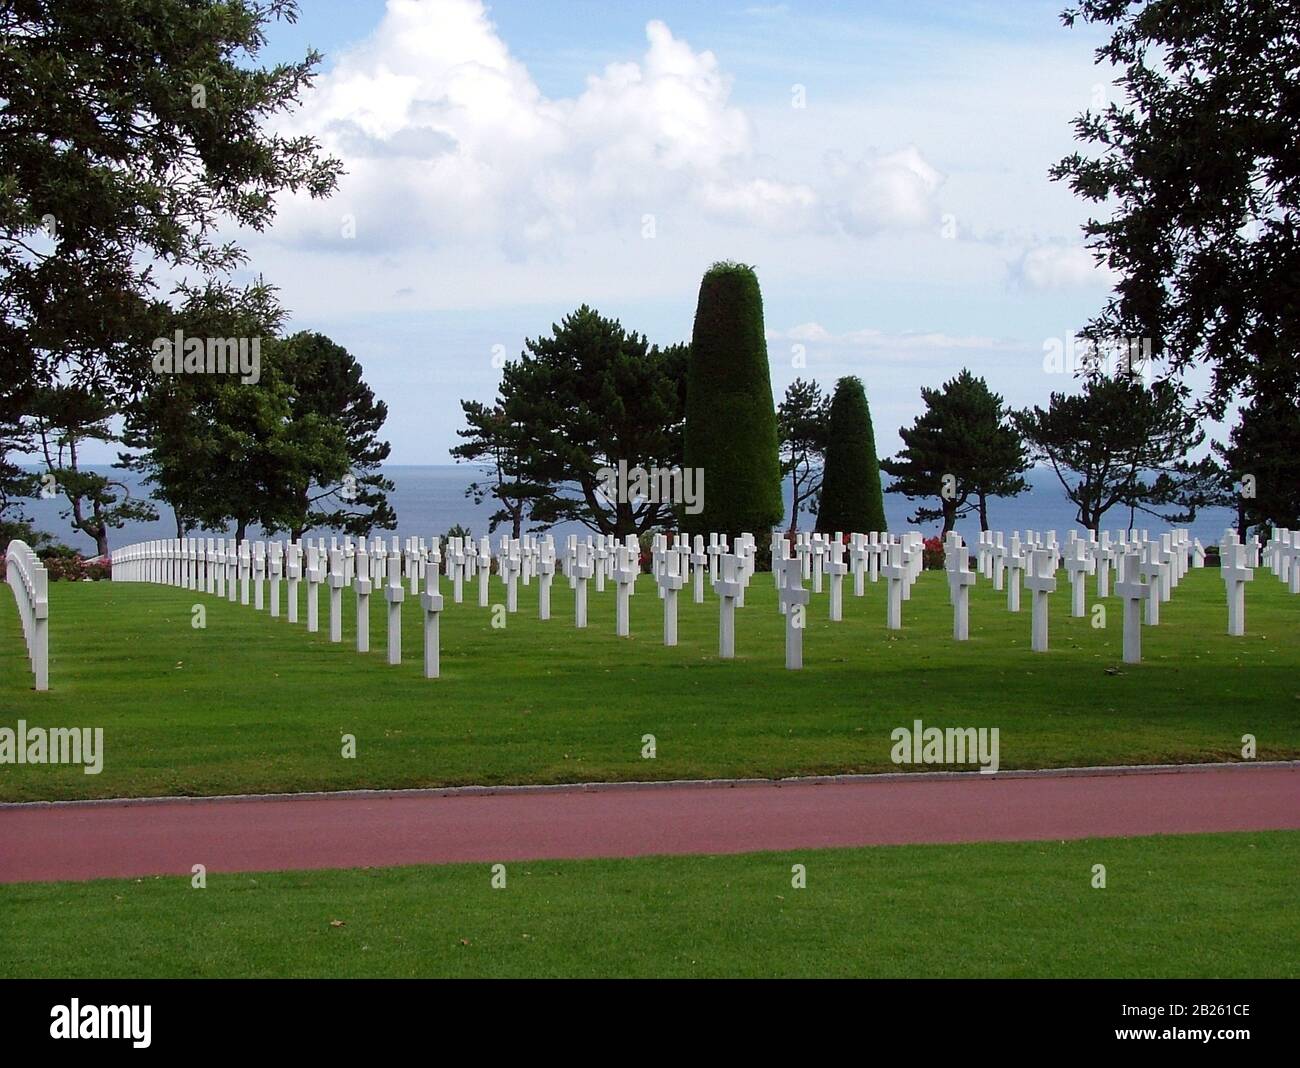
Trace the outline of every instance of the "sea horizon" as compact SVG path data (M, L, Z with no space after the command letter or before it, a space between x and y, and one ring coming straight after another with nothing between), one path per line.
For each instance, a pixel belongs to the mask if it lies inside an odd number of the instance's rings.
M466 464L385 464L380 470L396 484L389 498L398 516L396 529L373 529L372 534L437 537L456 525L468 528L476 538L488 532L488 519L495 509L490 500L478 505L465 493L470 483L485 476L481 468ZM1070 530L1085 530L1075 519L1076 512L1051 468L1034 467L1025 476L1031 488L1019 497L989 499L990 528L1007 532L1056 530L1062 540ZM69 507L64 498L24 499L19 504L37 528L90 557L97 550L91 538L72 529L71 520L61 516ZM1207 545L1218 541L1226 527L1235 525L1235 514L1225 508L1206 508L1189 524L1170 524L1139 511L1132 525L1136 529L1162 530L1179 525ZM151 522L129 522L109 532L109 548L118 548L141 541L176 537L176 525L165 505L157 503L161 518ZM901 495L885 493L886 516L890 531L920 530L926 537L940 533L941 523L912 524L906 520L923 502L911 502ZM144 495L140 475L108 465L88 465L82 470L113 474L131 490L133 497ZM1114 531L1130 529L1129 510L1118 506L1107 513L1100 529ZM958 521L956 528L970 546L977 540L980 528L977 512ZM549 528L558 539L571 533L590 533L590 527L572 521ZM790 482L783 479L784 527L789 523ZM233 536L234 526L224 530L193 530L191 536ZM799 530L812 530L816 516L802 509ZM249 530L251 539L268 537L260 527ZM503 524L490 533L496 537L509 528ZM537 532L537 528L525 522L523 533ZM25 464L26 470L44 470L39 465ZM321 527L308 533L329 534Z

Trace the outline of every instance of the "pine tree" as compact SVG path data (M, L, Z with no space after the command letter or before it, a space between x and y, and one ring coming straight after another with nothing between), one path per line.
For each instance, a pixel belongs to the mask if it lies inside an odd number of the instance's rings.
M881 468L895 479L886 491L903 494L910 500L936 498L938 507L919 507L907 521L920 524L942 518L942 536L953 529L958 519L977 510L982 529L989 529L988 498L1015 496L1029 488L1021 474L1030 467L1022 437L1011 424L1001 396L992 393L985 381L965 369L939 389L921 388L925 411L908 427L899 430L905 446L896 457L881 461Z

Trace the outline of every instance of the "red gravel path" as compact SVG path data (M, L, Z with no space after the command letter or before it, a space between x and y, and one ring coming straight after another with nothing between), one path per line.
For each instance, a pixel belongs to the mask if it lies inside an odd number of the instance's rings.
M897 781L642 787L444 795L422 794L32 806L0 808L0 883L188 873L199 862L211 872L331 868L451 862L736 852L888 844L1023 840L1300 828L1300 767L1240 767L1157 773Z

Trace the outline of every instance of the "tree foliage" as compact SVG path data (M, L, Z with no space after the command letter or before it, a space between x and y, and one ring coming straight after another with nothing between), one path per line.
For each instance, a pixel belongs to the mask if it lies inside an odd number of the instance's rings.
M494 409L464 408L470 421L459 458L484 457L500 453L506 465L503 477L510 487L500 500L527 507L535 529L546 529L559 522L576 521L593 530L622 536L675 525L672 500L643 498L608 499L601 469L616 469L621 461L629 468L666 469L681 466L687 348L677 344L662 349L584 305L552 327L551 336L527 340L519 359L506 362Z
M882 461L880 467L894 478L886 491L905 495L910 500L937 499L938 507L919 507L908 522L919 524L942 519L942 536L952 530L959 518L977 511L982 529L989 529L988 498L1015 496L1029 488L1022 475L1030 466L1023 440L1010 419L1002 397L992 392L985 381L965 369L939 389L921 388L925 411L899 432L905 446L896 457Z
M827 450L816 529L823 533L885 531L887 526L873 426L866 394L861 380L853 375L838 379L831 403Z
M256 525L271 533L283 530L296 537L315 526L359 534L396 524L385 494L393 488L377 471L389 448L377 438L387 412L361 379L361 368L347 351L319 334L301 333L282 340L274 337L284 318L271 289L261 283L242 289L217 283L191 290L171 321L188 337L259 339L261 358L256 384L231 374L160 373L127 410L124 465L143 473L155 496L173 508L179 535L193 529L226 530L232 523L239 538Z
M479 464L484 474L483 479L471 482L465 492L477 505L489 498L498 506L489 518L489 535L505 522L510 525L512 538L519 538L533 502L549 494L551 487L525 479L524 466L529 453L530 435L523 425L511 423L500 403L489 406L477 401L462 400L461 405L467 425L456 432L464 441L450 451L456 461Z
M683 517L683 528L691 533L720 532L733 537L745 531L761 536L778 524L783 516L778 426L772 393L759 281L752 267L731 263L717 263L704 274L699 291L687 381L684 465L704 472L704 504L700 514Z
M133 521L152 521L158 516L150 502L133 498L129 487L119 479L85 468L80 453L86 441L115 442L122 440L111 424L120 413L96 394L77 384L38 388L32 396L26 421L30 435L59 494L68 502L63 515L76 531L94 540L99 556L109 553L109 532Z
M283 136L267 121L293 108L320 60L318 54L268 67L240 65L262 52L268 22L297 18L294 0L33 0L0 2L0 350L0 399L64 381L117 403L147 381L148 346L168 312L156 295L156 266L215 277L245 262L239 245L214 237L217 221L260 231L274 215L274 194L285 189L325 197L335 186L340 164L322 156L312 138Z
M1300 66L1300 20L1295 3L1272 0L1084 0L1064 13L1066 25L1081 21L1113 27L1113 34L1097 52L1097 62L1119 66L1122 99L1074 120L1075 136L1097 153L1074 152L1052 168L1052 178L1066 180L1080 198L1112 208L1109 219L1092 219L1084 227L1088 245L1120 276L1112 298L1084 332L1090 339L1149 338L1173 375L1204 364L1213 375L1202 408L1217 419L1234 396L1248 395L1294 361L1300 349L1300 159L1294 136L1300 114L1295 75Z
M1047 409L1035 406L1016 413L1014 422L1026 441L1031 459L1049 463L1069 498L1077 507L1076 520L1086 529L1097 530L1105 513L1117 505L1127 506L1131 513L1141 510L1170 522L1190 522L1196 508L1183 512L1167 510L1190 502L1185 491L1197 476L1197 469L1185 459L1205 438L1196 418L1186 410L1180 392L1167 381L1148 386L1134 377L1093 375L1085 379L1079 394L1052 393Z
M789 385L777 411L781 453L781 473L791 479L792 494L788 528L791 533L797 531L800 512L806 504L815 514L821 486L824 462L829 432L830 401L816 382L797 378Z

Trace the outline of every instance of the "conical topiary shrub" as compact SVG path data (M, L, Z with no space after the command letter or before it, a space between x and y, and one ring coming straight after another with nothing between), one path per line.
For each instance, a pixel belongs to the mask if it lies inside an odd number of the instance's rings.
M684 465L704 471L703 509L696 515L682 515L683 529L691 533L753 533L763 545L765 535L783 516L777 421L773 402L759 284L752 266L718 262L706 272L700 286L687 379L684 436Z
M837 381L831 406L827 447L816 530L823 533L883 531L887 529L884 510L880 471L869 407L862 381L850 375Z

